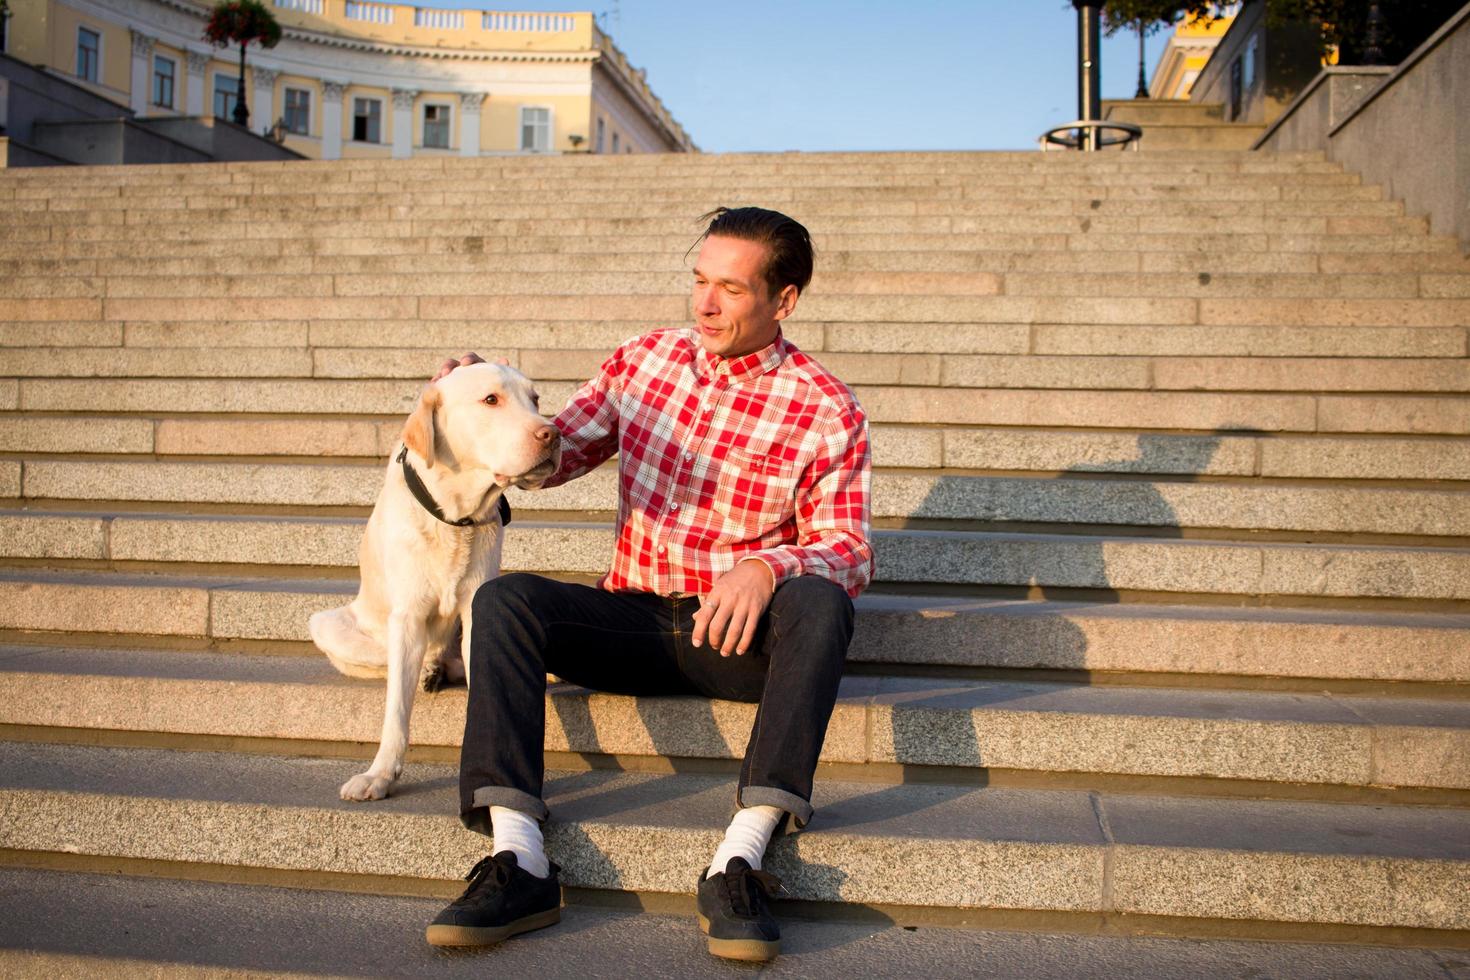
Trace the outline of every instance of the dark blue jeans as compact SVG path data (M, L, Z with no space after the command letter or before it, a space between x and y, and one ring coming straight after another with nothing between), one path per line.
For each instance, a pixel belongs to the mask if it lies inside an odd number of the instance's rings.
M813 775L834 704L853 627L853 605L843 589L825 579L802 575L779 586L747 654L723 657L707 643L695 649L689 642L698 598L609 591L516 572L485 583L473 600L469 699L460 770L461 820L470 829L489 834L488 806L500 804L545 819L548 812L543 800L546 673L592 689L631 695L697 695L759 704L740 773L736 796L741 806L774 805L790 813L800 827L810 819Z

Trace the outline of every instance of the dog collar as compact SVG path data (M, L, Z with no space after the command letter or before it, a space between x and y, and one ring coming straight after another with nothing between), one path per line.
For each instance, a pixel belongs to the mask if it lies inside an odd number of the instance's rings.
M469 516L454 520L448 519L407 459L407 448L405 444L396 460L401 464L405 481L411 493L420 505L434 517L447 525L462 527L488 524L492 521L475 521ZM511 521L511 508L503 493L498 502L498 514L500 525L507 526Z

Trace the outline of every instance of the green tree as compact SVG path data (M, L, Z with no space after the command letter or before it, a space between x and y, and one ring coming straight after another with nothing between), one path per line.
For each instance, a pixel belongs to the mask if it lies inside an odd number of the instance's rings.
M248 126L249 112L246 102L245 79L246 48L253 42L263 48L273 48L280 41L282 30L270 10L259 0L223 0L214 7L206 24L203 37L212 45L223 48L232 43L240 44L240 69L237 92L237 101L232 120L242 126Z

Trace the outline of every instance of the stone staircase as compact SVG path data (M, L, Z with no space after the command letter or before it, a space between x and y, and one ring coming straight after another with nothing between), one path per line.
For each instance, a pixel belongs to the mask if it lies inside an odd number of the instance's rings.
M852 384L874 423L876 585L859 603L859 629L817 782L818 819L771 852L799 915L881 914L900 923L1467 946L1470 930L1470 263L1396 203L1315 155L1141 152L1134 154L879 154L376 161L0 172L0 817L5 864L414 895L448 895L485 845L451 816L463 690L419 698L409 769L397 795L375 805L341 803L335 788L373 754L383 685L340 678L306 640L306 616L354 591L357 541L403 417L441 357L467 349L506 356L533 378L552 411L622 338L688 318L686 251L709 207L753 202L791 212L815 233L818 272L787 334ZM633 699L556 685L548 696L549 844L573 899L683 909L726 820L751 706L689 699ZM614 495L611 469L555 491L515 496L505 567L589 580L607 566Z

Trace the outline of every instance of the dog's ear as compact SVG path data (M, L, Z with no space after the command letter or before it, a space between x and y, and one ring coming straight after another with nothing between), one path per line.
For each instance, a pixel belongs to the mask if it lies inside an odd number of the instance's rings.
M428 385L420 398L418 404L406 423L403 433L403 442L409 449L423 458L427 467L432 468L435 463L434 447L435 443L435 430L434 413L443 400L440 391L436 385Z

